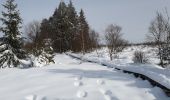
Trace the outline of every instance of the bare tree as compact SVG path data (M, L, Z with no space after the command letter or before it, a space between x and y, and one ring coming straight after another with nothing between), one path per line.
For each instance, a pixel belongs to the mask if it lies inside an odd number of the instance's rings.
M164 66L164 59L163 48L165 48L165 45L168 40L169 34L168 30L170 29L169 26L169 18L166 18L165 15L164 17L162 13L158 12L157 11L156 17L151 23L149 29L149 33L151 33L146 36L151 40L156 43L158 50L158 54L160 61L160 65L163 66Z
M122 39L122 35L121 32L122 28L120 26L111 24L112 25L110 25L106 28L106 32L105 36L106 40L106 44L108 48L109 52L110 60L113 60L113 54L117 54L117 52L119 52L123 50L125 43L126 42Z
M25 33L29 39L28 41L32 43L30 43L31 45L31 49L37 51L39 49L41 42L42 44L41 39L40 32L41 30L40 29L41 25L40 22L36 21L32 21L34 22L31 22L27 25L25 27Z
M167 34L166 37L167 35L166 42L168 45L170 42L170 17L169 17L167 9L165 9L166 13L165 26L165 34Z
M165 33L164 35L165 29L164 30L165 21L162 14L158 12L157 13L156 18L150 23L149 32L151 34L147 35L148 39L150 39L155 42L158 44L156 45L161 45L162 40L163 42L164 37Z

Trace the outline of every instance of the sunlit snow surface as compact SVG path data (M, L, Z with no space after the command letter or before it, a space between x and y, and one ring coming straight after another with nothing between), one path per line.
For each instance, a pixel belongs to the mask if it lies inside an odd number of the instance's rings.
M170 66L167 66L167 68L161 68L163 67L156 65L160 62L159 61L157 54L157 49L152 47L144 46L132 46L124 49L123 52L118 53L114 59L112 60L114 61L110 61L107 50L107 48L103 48L98 51L98 56L96 52L96 51L89 53L88 53L83 56L81 55L83 54L71 54L73 55L82 58L83 60L87 60L95 62L99 64L103 64L109 66L107 67L112 67L121 69L125 70L142 74L149 77L150 78L158 82L168 88L170 88ZM144 52L149 61L148 60L148 64L134 64L132 58L133 60L133 55L135 51L140 51Z
M55 57L55 64L39 68L21 69L0 69L0 100L170 100L170 98L166 97L162 90L156 87L151 86L148 81L144 81L140 79L137 79L132 75L125 74L121 72L118 72L110 68L107 68L98 64L94 64L85 62L81 62L78 60L69 57L64 54L57 54Z

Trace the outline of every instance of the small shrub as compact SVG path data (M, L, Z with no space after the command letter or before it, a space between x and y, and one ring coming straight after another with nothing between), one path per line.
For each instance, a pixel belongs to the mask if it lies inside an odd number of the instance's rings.
M142 63L143 64L148 62L148 60L144 52L140 51L135 51L133 59L134 63Z

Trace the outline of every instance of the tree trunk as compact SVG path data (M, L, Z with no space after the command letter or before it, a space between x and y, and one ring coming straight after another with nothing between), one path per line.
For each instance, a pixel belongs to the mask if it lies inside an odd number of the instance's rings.
M81 35L82 41L81 40L82 44L82 46L83 56L85 53L85 49L84 36L82 31Z

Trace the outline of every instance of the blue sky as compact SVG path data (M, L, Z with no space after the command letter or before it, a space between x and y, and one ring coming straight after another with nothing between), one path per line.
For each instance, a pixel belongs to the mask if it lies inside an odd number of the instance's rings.
M124 38L132 42L141 42L145 40L145 36L148 32L148 28L151 21L154 17L157 10L158 11L164 12L165 7L167 7L169 15L170 15L170 0L72 0L78 12L81 8L84 9L87 20L92 28L99 32L100 34L104 35L104 31L106 27L110 24L117 24L123 27L122 33L124 33ZM40 20L44 18L47 18L52 15L55 9L58 5L61 0L15 0L18 4L21 13L21 17L22 17L24 22L23 24L25 25L33 20ZM6 0L0 0L0 4L1 4ZM1 5L0 7L0 11L4 10L3 9ZM70 0L65 0L63 1L67 2Z

